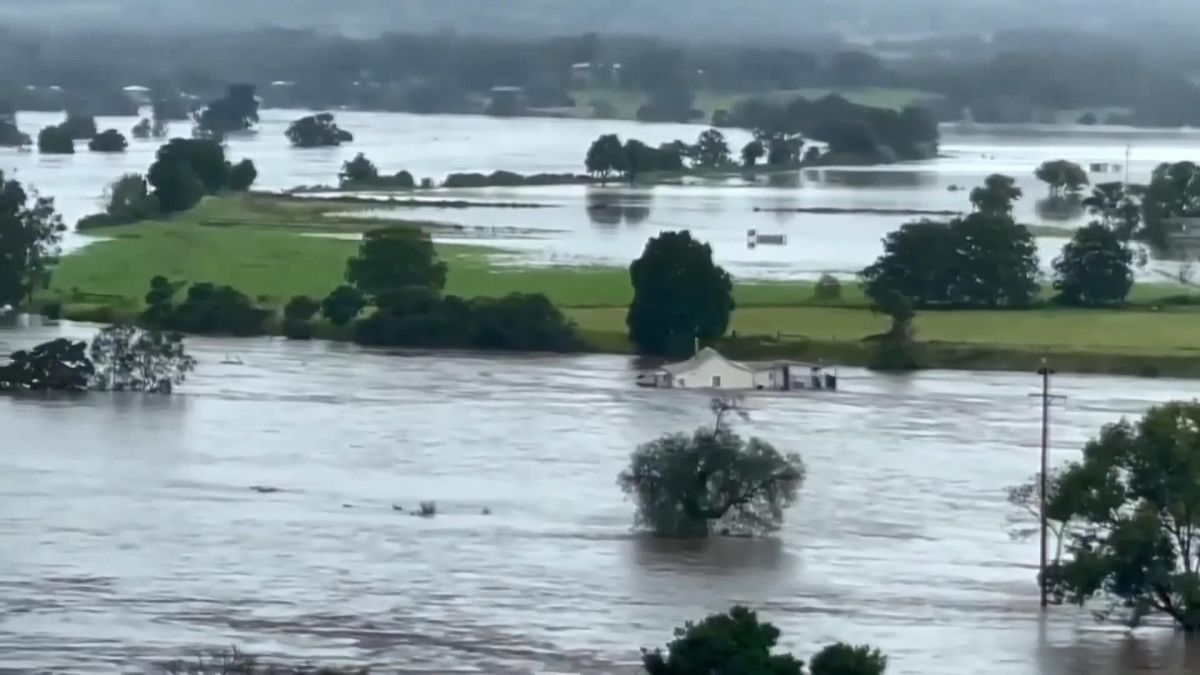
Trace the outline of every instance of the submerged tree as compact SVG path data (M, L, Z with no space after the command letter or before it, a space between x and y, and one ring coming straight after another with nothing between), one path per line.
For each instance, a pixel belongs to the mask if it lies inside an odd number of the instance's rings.
M111 153L124 152L128 144L125 136L115 129L108 129L90 138L88 145L89 150L96 152L107 152Z
M585 167L588 173L604 181L616 174L624 174L628 169L628 160L623 146L618 136L614 134L607 134L599 137L592 143L587 152L585 159Z
M104 328L94 337L89 352L96 369L92 382L93 388L99 390L170 393L175 386L183 382L195 366L195 360L185 352L182 337L179 333L168 333L144 330L128 325L113 325Z
M333 114L326 112L303 117L291 123L285 132L285 134L293 146L306 148L315 147L334 146L353 141L353 135L337 126Z
M342 183L357 181L369 181L379 179L379 173L375 164L360 152L353 159L345 161L339 173L339 178Z
M255 86L248 84L235 84L228 87L226 95L209 103L195 115L196 124L201 132L220 138L227 134L251 129L259 120L258 112L259 104L255 94Z
M1035 171L1035 176L1041 181L1047 184L1051 197L1059 197L1066 193L1077 193L1089 184L1088 176L1081 166L1067 160L1048 160L1042 163Z
M1051 510L1060 520L1070 520L1067 559L1050 567L1047 585L1051 592L1081 605L1098 596L1111 601L1104 617L1119 609L1126 610L1129 623L1136 626L1149 612L1162 612L1188 633L1200 629L1200 403L1173 402L1151 408L1140 421L1109 424L1083 448L1083 461L1071 463L1057 476L1049 493Z
M0 305L14 305L31 297L34 289L46 285L59 252L59 244L66 228L51 199L27 192L19 181L8 179L0 171Z
M666 537L705 537L715 530L721 533L762 533L777 530L782 522L784 510L794 502L805 475L804 464L797 453L783 454L759 438L742 439L725 424L725 415L737 411L736 402L716 398L711 405L717 420L713 427L701 427L692 434L669 434L638 447L632 456L630 466L618 476L618 483L624 492L633 498L637 505L636 524Z
M36 346L29 350L20 350L12 354L9 363L0 366L0 390L35 391L87 391L95 367L87 356L87 342L59 338Z
M75 153L74 141L68 131L60 126L56 125L40 129L37 142L39 152L46 154L71 154Z
M730 149L723 133L713 128L704 131L699 134L695 147L694 154L696 166L704 168L717 168L730 164Z

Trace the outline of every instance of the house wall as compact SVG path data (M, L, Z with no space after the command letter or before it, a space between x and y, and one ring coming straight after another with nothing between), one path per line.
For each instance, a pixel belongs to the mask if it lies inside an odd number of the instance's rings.
M673 381L674 386L678 388L755 389L755 378L753 372L736 367L727 361L715 358L706 360L690 370L675 375ZM714 376L720 378L720 387L714 387L713 381Z

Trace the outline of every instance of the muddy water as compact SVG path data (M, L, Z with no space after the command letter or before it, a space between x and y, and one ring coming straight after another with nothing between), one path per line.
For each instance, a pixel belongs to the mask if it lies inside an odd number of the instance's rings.
M410 672L633 672L639 646L661 644L680 621L739 602L750 603L783 628L785 647L805 655L832 639L875 642L892 656L892 672L924 675L981 672L1032 675L1195 672L1200 654L1168 631L1144 628L1131 636L1098 627L1086 613L1062 607L1040 616L1034 581L1037 543L1008 540L1003 489L1036 470L1039 409L1027 396L1037 384L1033 375L935 372L902 378L843 371L844 391L834 395L754 395L742 430L803 454L810 478L777 539L721 540L682 546L632 535L632 510L613 482L635 444L706 422L705 399L697 393L640 390L632 385L630 360L609 356L508 358L439 354L386 355L337 344L194 339L199 372L172 398L109 395L0 397L0 669L96 672L136 669L162 656L234 643L268 654L399 664ZM1069 400L1053 414L1056 459L1067 459L1102 424L1160 401L1196 395L1196 382L1062 376L1054 384ZM82 326L0 329L0 354L64 332L85 335ZM437 500L438 517L424 520L405 513L423 500ZM253 485L278 487L279 493L255 493ZM219 363L233 351L244 365Z

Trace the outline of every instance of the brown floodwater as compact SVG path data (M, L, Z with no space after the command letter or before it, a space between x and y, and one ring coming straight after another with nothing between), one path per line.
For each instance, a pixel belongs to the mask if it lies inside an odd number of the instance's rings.
M681 621L747 602L784 630L783 647L805 656L833 640L874 643L891 655L891 673L930 675L976 672L1038 675L1196 672L1200 649L1166 629L1123 630L1098 626L1086 611L1061 607L1039 613L1035 580L1036 542L1012 542L1006 534L1004 489L1036 471L1039 431L1034 374L936 371L894 378L844 368L841 393L752 396L739 430L803 455L809 479L777 538L683 543L658 541L631 533L632 509L614 482L636 444L709 421L702 393L638 390L631 360L612 356L530 357L368 352L342 343L191 339L199 370L175 395L6 396L0 405L0 672L134 672L162 659L235 644L265 655L391 664L411 673L635 673L639 647L663 644ZM1196 396L1196 381L1059 376L1055 388L1070 398L1054 412L1054 458L1067 460L1100 425L1166 400ZM88 335L86 326L0 328L0 354L61 334ZM438 516L426 520L407 513L425 499L437 501ZM244 364L221 364L230 353Z

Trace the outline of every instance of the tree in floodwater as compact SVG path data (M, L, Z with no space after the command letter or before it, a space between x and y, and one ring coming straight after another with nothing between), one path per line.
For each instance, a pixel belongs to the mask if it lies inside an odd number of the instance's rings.
M1083 461L1068 464L1048 490L1049 510L1061 521L1070 523L1066 558L1048 568L1047 588L1056 596L1081 605L1097 597L1109 600L1108 608L1098 614L1103 618L1121 609L1130 625L1137 625L1148 613L1160 611L1189 633L1200 629L1200 402L1173 402L1151 408L1136 424L1123 420L1106 426L1083 448Z
M333 114L326 112L303 117L291 123L285 132L285 134L293 146L308 148L315 147L334 146L353 141L353 135L337 126Z
M19 181L8 179L0 171L0 305L14 305L31 297L34 289L48 284L52 267L57 259L61 238L66 229L61 216L55 211L53 199L41 197L35 193L27 193Z
M86 391L94 373L94 365L88 357L86 342L60 338L36 346L31 349L14 352L10 357L10 362L0 366L0 390L33 391Z
M1040 501L1041 491L1040 473L1034 475L1024 483L1006 488L1006 500L1015 509L1007 518L1009 536L1015 541L1026 541L1040 533ZM1058 498L1059 483L1063 473L1061 469L1053 469L1048 472L1047 489L1047 530L1053 538L1053 551L1052 564L1056 565L1061 564L1065 547L1074 524L1068 505ZM1063 598L1059 596L1055 599L1061 603Z
M1051 197L1061 197L1065 193L1076 194L1090 183L1087 174L1079 164L1061 159L1059 160L1048 160L1042 163L1035 171L1035 177L1047 184Z
M91 361L96 365L91 387L97 390L158 392L170 393L175 386L183 382L195 366L195 359L186 353L180 333L149 331L127 325L113 325L104 328L94 337L89 352Z
M804 662L789 653L773 653L782 632L773 624L758 620L757 613L743 606L734 606L728 612L712 614L697 622L689 621L674 631L674 639L664 649L642 650L643 670L650 675L804 675ZM813 657L810 667L811 675L882 675L886 670L887 658L871 646L853 646L842 643L835 643L824 648Z
M805 475L804 465L798 453L783 454L759 438L742 439L728 427L724 418L730 413L744 414L733 399L715 399L710 403L717 420L712 427L701 427L692 434L669 434L638 447L632 455L630 466L618 476L618 486L637 503L636 524L665 537L705 537L714 531L724 534L752 534L779 530L785 509L795 502Z

